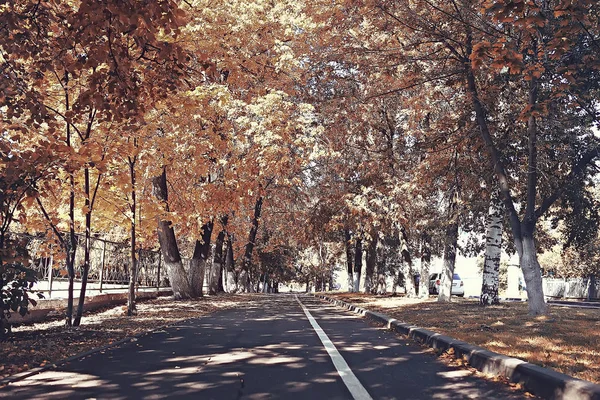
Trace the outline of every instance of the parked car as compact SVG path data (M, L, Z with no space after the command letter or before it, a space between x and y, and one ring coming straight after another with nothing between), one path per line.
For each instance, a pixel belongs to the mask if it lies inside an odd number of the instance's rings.
M464 282L457 273L454 273L453 278L452 286L451 295L459 296L460 297L464 297L465 292L464 291ZM439 294L439 288L441 284L441 279L442 277L440 273L435 273L430 275L429 282L429 294Z

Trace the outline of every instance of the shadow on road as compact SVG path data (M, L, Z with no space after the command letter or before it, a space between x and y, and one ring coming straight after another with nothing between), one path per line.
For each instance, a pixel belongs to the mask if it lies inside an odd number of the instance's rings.
M95 354L0 389L0 397L53 399L78 398L106 398L115 399L132 398L257 399L270 398L327 399L350 398L350 394L344 386L329 357L294 298L288 295L272 296L250 296L244 308L224 311L150 333L114 349ZM405 340L399 340L391 333L370 325L356 316L308 298L303 300L374 399L394 398L522 398L517 393L511 392L503 386L471 377L469 371L444 365L432 355Z

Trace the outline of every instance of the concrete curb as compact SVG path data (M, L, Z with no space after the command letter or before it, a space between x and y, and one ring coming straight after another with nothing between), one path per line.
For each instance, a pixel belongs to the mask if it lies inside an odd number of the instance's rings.
M401 322L384 314L367 310L349 303L322 295L313 295L378 322L385 324L388 329L409 337L420 343L442 351L453 349L455 358L462 357L473 367L484 373L504 377L515 383L522 384L528 391L545 399L584 400L600 400L600 385L574 378L568 375L514 358L490 351L484 348L480 347L412 325Z

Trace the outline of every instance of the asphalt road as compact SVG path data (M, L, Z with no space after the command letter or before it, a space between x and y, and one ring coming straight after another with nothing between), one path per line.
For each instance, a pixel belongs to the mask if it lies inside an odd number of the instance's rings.
M522 395L501 384L473 376L468 370L445 365L433 355L412 342L371 324L356 315L311 297L299 296L314 321L323 329L319 336L295 296L289 295L254 296L243 308L224 311L153 332L113 349L94 354L0 389L0 397L15 399L159 399L166 398L187 399L353 399L521 399ZM325 348L322 337L330 339Z

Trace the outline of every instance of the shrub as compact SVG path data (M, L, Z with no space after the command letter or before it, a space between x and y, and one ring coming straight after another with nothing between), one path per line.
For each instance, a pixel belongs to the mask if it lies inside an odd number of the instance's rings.
M29 313L29 306L37 306L37 301L30 296L35 293L31 290L37 280L33 271L18 264L3 265L0 277L0 305L1 309L0 318L0 340L6 339L11 331L11 325L10 321L11 313L16 312L23 316ZM44 298L39 292L34 294L39 298Z

